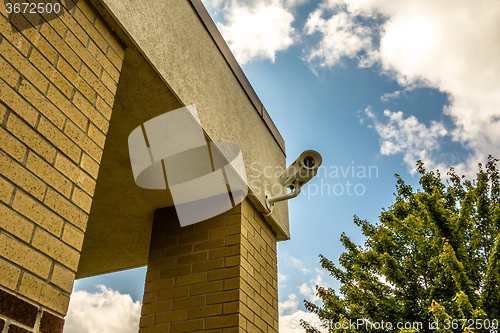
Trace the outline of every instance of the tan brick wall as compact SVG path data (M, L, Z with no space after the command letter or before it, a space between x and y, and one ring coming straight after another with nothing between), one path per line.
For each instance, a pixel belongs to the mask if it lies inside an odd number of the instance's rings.
M0 306L0 320L6 324L36 332L50 331L59 326L58 317L65 316L77 268L110 118L124 53L122 45L88 0L79 0L76 5L62 0L63 12L51 19L6 13L4 2L0 4L0 239L0 300L17 304L11 309L35 308L34 314L42 319L23 321L24 316L11 313Z
M140 333L165 332L188 332L199 331L222 332L278 332L277 258L275 234L249 201L245 200L243 204L220 216L190 226L180 227L173 208L162 209L156 212L154 221L150 253L140 325Z
M250 311L245 311L244 315L247 319L247 332L277 332L279 327L278 306L277 254L276 239L272 230L261 215L247 199L242 208L242 213L245 218L242 221L242 230L241 243L243 248L243 252L240 264L243 268L241 288L247 297L243 303Z

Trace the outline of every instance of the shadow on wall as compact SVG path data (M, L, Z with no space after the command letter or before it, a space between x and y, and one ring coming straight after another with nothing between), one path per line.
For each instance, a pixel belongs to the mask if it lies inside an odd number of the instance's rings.
M12 29L14 32L18 30L20 31L34 27L38 28L44 20L48 22L61 16L65 12L71 11L80 0L50 0L46 1L42 0L3 0L7 12L9 16L9 21L12 25Z

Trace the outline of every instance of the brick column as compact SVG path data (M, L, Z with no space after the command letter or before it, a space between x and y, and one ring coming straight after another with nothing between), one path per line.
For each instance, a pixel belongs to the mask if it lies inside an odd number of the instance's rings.
M155 214L140 326L140 333L209 331L214 332L278 332L277 267L276 237L271 228L246 198L242 204L219 216L190 226L180 227L173 207L158 210Z
M88 0L72 1L64 0L59 14L46 16L18 13L7 14L4 0L0 5L0 250L0 327L5 332L30 332L61 333L71 293L96 183L124 53L124 48ZM24 1L8 0L13 3Z

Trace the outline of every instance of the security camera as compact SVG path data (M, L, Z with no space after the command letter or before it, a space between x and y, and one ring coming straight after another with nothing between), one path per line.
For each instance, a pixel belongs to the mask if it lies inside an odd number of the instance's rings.
M281 183L284 187L289 187L289 186L298 182L298 185L302 187L304 185L314 177L317 173L318 169L322 162L322 158L320 154L313 150L307 150L302 153L299 156L280 176L279 179Z
M272 213L272 207L276 201L277 202L293 198L299 195L302 187L316 175L322 162L322 158L320 154L313 150L307 150L302 153L299 156L278 178L281 184L285 189L286 193L288 189L292 192L272 197L268 191L266 191L266 201L267 207Z

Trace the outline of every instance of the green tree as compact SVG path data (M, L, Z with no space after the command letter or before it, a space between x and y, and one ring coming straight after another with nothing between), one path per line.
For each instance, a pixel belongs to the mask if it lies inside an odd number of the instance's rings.
M331 288L315 287L323 304L319 306L304 300L306 308L328 323L330 332L373 332L387 329L390 322L392 330L402 332L477 332L500 331L492 328L500 320L500 179L496 164L498 160L490 156L485 166L480 165L476 180L470 181L458 176L452 167L448 173L448 180L444 183L439 172L426 171L422 162L417 161L417 171L420 175L420 189L416 191L397 175L395 204L380 213L378 224L373 224L354 216L354 223L361 228L366 239L363 246L356 246L344 233L341 237L341 241L346 250L339 258L340 269L331 261L320 254L320 263L341 285L338 292ZM303 321L302 326L309 332L319 332ZM413 326L397 328L398 322ZM436 331L428 323L439 323ZM358 321L362 326L347 326ZM345 328L340 326L341 321L345 323Z

